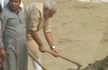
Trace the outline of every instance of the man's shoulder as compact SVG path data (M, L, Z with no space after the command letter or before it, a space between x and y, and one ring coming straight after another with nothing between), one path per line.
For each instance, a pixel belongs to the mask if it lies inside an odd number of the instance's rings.
M8 9L7 8L3 8L1 15L1 19L4 19L4 17L7 18L10 14Z
M4 9L3 7L2 14L9 14L9 10L6 6Z
M36 3L32 3L27 6L28 7L32 9L38 9L43 8L43 3L34 2Z
M9 12L10 10L9 11L9 6L7 5L4 7L2 12Z
M35 2L30 4L31 5L40 6L44 4L40 2Z
M5 17L6 19L10 17L12 17L12 13L9 8L10 7L7 7L3 8L3 10L1 14L1 17Z

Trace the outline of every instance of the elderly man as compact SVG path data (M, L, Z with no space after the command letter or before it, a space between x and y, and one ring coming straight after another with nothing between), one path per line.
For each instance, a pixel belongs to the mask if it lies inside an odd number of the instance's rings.
M24 18L23 11L20 7L21 0L9 0L9 2L3 10L1 16L1 31L2 37L0 37L0 56L4 62L2 69L0 69L1 70L27 70L28 58L27 42L26 37L26 29Z
M55 47L53 42L53 38L51 32L51 19L53 16L57 11L57 6L55 1L51 0L45 0L45 2L43 3L32 3L26 7L24 11L25 11L25 16L27 28L27 37L29 48L28 46L29 52L36 60L37 58L37 61L41 62L39 50L42 52L46 52L45 51L44 45L39 37L37 32L41 29L43 29L44 34L47 41L51 49L51 52L52 50L54 56L57 56L57 50L56 52ZM41 69L35 61L33 61L34 69L35 70L41 70ZM38 47L39 45L39 49L38 51Z

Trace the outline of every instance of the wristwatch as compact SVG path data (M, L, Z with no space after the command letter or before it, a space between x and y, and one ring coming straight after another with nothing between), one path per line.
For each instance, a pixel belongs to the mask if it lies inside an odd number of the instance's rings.
M55 46L52 46L51 49L55 49Z

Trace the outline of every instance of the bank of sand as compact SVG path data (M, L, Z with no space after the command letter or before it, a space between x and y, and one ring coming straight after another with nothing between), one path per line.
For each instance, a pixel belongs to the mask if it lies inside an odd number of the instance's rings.
M74 61L81 63L83 66L82 68L86 67L88 64L100 59L104 58L108 53L108 37L107 39L108 33L107 35L108 31L108 3L84 3L80 2L64 1L59 1L58 4L58 11L54 18L52 22L52 33L54 38L54 42L57 50L58 50L59 54L60 54ZM77 66L60 58L56 58L51 55L47 53L42 53L42 65L46 67L49 70L66 70L70 68L76 68ZM39 34L47 49L49 50L49 48L47 43L45 40L43 34L42 36L42 32L39 33ZM32 64L30 58L29 61L29 70L33 70ZM24 1L25 6L31 2ZM33 0L32 2L34 2Z

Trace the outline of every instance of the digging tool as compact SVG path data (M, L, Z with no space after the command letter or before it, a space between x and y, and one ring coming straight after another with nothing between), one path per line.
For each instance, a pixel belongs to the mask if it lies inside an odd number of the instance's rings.
M34 60L40 65L43 70L48 70L41 64L29 53L30 57Z
M76 62L69 59L58 54L58 57L60 57L68 61L77 65L78 66L77 70L81 69L79 68L82 67L82 65ZM47 53L54 54L50 51L46 50Z

